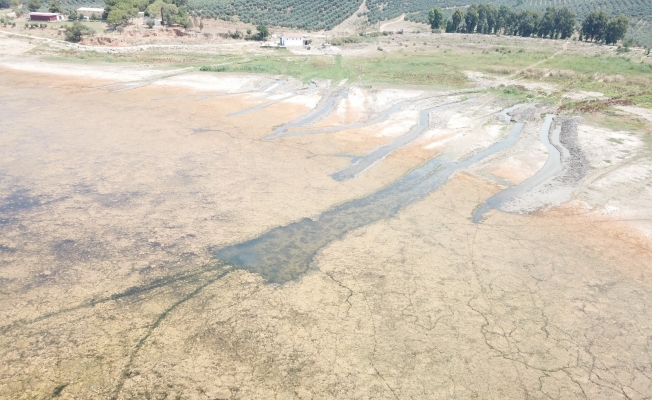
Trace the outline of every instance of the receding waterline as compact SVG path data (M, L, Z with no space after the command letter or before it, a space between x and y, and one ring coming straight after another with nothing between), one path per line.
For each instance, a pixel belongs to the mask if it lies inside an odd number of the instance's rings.
M259 274L269 283L283 283L297 278L306 273L314 256L319 250L353 230L393 216L403 208L420 200L444 184L452 174L504 149L515 143L523 127L523 123L517 123L506 138L462 161L456 162L447 162L439 158L434 158L414 169L393 184L363 198L353 200L331 208L314 219L306 218L290 224L274 228L258 237L242 243L218 249L213 252L214 256L231 264L236 268Z

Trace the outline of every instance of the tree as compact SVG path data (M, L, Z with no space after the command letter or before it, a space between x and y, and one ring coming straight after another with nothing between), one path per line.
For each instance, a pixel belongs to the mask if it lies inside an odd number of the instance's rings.
M199 27L200 31L202 31L204 27L203 21L201 19L200 22Z
M156 17L160 18L161 16L161 11L164 6L166 3L162 0L157 0L148 5L145 11L149 16L156 18Z
M572 36L575 30L576 22L576 15L569 8L565 6L555 12L555 38L559 36L562 39L566 39Z
M72 42L79 42L84 35L90 35L96 32L93 29L85 25L80 22L76 21L70 26L66 26L66 30L65 35L66 40Z
M41 1L39 0L30 0L30 1L28 4L28 8L30 12L34 12L38 10L41 6Z
M605 40L607 44L614 44L623 39L628 29L630 21L629 17L623 14L619 16L610 19L608 23L606 33Z
M486 24L486 33L490 34L496 32L498 29L499 11L496 7L492 6L488 6Z
M11 0L0 0L0 9L3 8L10 8L11 6Z
M545 12L539 24L539 28L537 34L540 37L548 37L548 36L552 38L554 36L555 28L556 9L553 7L547 7Z
M488 33L488 21L490 17L490 12L491 6L483 3L478 6L478 15L477 28L477 32L485 34Z
M69 13L68 18L71 21L75 21L77 18L77 14L75 10L73 10Z
M464 17L464 13L461 9L457 8L453 13L450 22L447 26L446 31L449 32L457 32L460 28L461 23Z
M49 7L49 12L54 13L62 13L62 11L60 3L56 0L52 0Z
M444 14L440 8L434 8L429 11L428 20L428 22L430 25L432 29L438 29L442 26L444 18Z
M466 30L467 33L473 33L478 25L479 15L478 4L472 4L468 9L464 18L465 22Z
M126 2L122 2L112 7L107 16L106 20L108 24L116 26L120 25L125 23L137 13L137 9L130 3Z
M256 27L260 40L266 40L269 35L269 33L268 28L264 25L261 24Z
M581 26L581 35L587 40L595 40L596 42L600 42L604 41L606 37L607 25L609 21L607 13L602 10L595 10L586 17Z
M518 34L523 37L529 37L536 33L539 23L540 16L537 12L529 10L521 12L517 15L518 25Z
M496 33L500 33L500 32L505 30L510 22L512 18L512 11L508 7L503 5L499 8L498 12L496 25L495 30Z

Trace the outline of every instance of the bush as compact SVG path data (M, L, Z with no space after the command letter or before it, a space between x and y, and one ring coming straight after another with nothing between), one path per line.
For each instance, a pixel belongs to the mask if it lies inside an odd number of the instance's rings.
M200 67L200 71L217 72L222 72L227 70L227 67L223 65L219 65L221 66L204 66Z
M85 35L90 35L96 32L92 28L88 27L77 21L70 26L66 26L65 31L66 29L65 38L66 40L72 42L77 42L81 41L82 37Z
M150 29L154 27L155 23L156 22L152 19L148 19L146 22L146 24Z
M348 37L336 38L331 41L331 44L336 46L340 46L346 44L351 44L360 43L364 40L359 36L350 36Z

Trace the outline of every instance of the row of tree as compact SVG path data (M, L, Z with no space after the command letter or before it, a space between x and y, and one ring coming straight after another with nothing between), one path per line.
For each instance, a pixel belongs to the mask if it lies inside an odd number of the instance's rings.
M472 4L465 11L461 8L455 9L450 19L446 19L442 10L438 8L431 9L428 16L428 22L433 29L445 28L446 32L455 32L509 35L527 37L535 36L544 38L565 39L571 37L576 30L576 15L567 7L558 8L554 7L549 7L542 13L530 10L522 11L513 11L506 6L497 7L489 4ZM629 19L625 14L610 19L604 11L597 11L592 13L584 20L580 32L582 36L588 40L610 43L615 43L623 38L629 25Z

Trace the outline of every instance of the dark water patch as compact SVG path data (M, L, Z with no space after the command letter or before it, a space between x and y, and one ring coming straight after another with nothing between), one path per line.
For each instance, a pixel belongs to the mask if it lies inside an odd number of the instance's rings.
M54 242L52 245L52 251L58 260L70 262L85 262L91 260L104 258L106 252L103 244L92 240L82 242L71 239L64 239Z
M117 192L111 193L99 194L95 195L95 199L98 203L104 207L109 208L116 208L123 207L127 205L136 197L140 196L140 192Z
M170 275L153 279L136 286L129 287L119 292L103 297L96 297L89 300L70 307L43 314L35 318L27 320L26 319L15 321L6 325L0 325L0 333L4 333L22 325L35 323L53 317L85 308L90 308L96 305L112 301L137 301L141 299L141 295L147 295L146 299L150 299L151 293L155 290L176 285L187 286L195 286L204 287L207 283L211 283L216 281L223 277L231 271L230 267L226 266L219 262L213 262L202 266L194 270Z
M500 209L505 202L525 193L552 177L562 169L561 156L559 150L550 143L549 136L550 128L555 115L547 115L539 131L539 139L548 151L548 157L545 164L536 174L517 185L512 186L490 197L474 211L472 218L473 223L479 223L482 219L485 213L492 209Z
M508 147L515 143L524 124L518 123L506 138L460 162L447 162L439 158L432 159L411 171L393 184L366 197L350 201L334 207L320 215L315 219L306 218L287 225L275 228L256 238L246 242L214 250L213 255L217 258L231 264L236 268L259 274L270 283L284 283L299 277L307 272L312 259L319 250L331 243L340 239L349 232L359 228L393 216L402 209L422 199L427 195L441 186L452 174Z
M11 218L6 218L0 217L0 226L9 225L15 222L15 219Z
M368 154L364 156L354 159L349 166L331 175L331 177L337 181L345 181L353 178L359 174L369 169L378 162L383 159L396 150L410 143L419 137L429 125L429 116L431 112L444 110L460 102L454 102L442 105L421 111L417 124L406 134L385 145L380 146Z
M16 249L2 244L0 244L0 253L11 254L15 253L16 251Z
M54 397L59 397L62 393L64 389L69 385L67 384L62 384L60 385L59 385L54 389L51 397L56 398Z
M26 189L20 189L15 191L11 194L5 197L0 200L0 214L16 213L29 210L33 208L41 206L43 203L41 197L33 196L30 195L30 191Z

